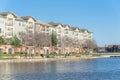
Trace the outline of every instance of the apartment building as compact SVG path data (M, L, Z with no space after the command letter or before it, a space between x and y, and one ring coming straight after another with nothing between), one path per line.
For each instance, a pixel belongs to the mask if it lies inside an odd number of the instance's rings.
M0 12L0 36L4 36L6 39L10 39L11 38L15 35L16 35L22 40L20 35L28 34L28 40L34 37L32 37L33 35L31 34L40 33L38 32L47 33L45 34L50 35L53 31L56 32L58 41L56 52L58 53L62 53L77 52L81 52L82 46L80 45L84 44L85 40L89 39L93 39L92 38L93 33L88 31L87 29L81 29L77 27L73 27L69 25L65 25L60 23L53 23L55 22L46 23L35 19L34 17L30 16L18 16L12 12ZM51 50L50 47L46 46L45 45L42 52L45 53L50 53ZM29 44L29 51L27 52L34 52L32 42L30 46ZM9 47L11 46L9 44L8 50L7 48L3 51L9 53L9 49L13 49ZM28 45L28 43L24 43L23 41L22 42L24 45ZM1 46L0 49L1 49L5 47ZM11 52L14 53L14 51Z
M82 44L84 44L86 40L92 40L93 38L92 39L93 34L94 33L90 32L86 29L81 29L77 27L73 27L69 25L65 25L60 23L51 22L49 23L52 27L53 25L54 30L55 30L57 35L58 41L57 47L60 49L58 50L60 54L62 51L62 53L66 53L67 51L67 53L72 52L81 52L82 50Z

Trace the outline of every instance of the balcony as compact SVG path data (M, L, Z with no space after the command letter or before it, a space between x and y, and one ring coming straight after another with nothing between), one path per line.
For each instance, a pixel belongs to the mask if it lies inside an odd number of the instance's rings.
M49 28L46 28L46 31L49 32Z
M65 34L68 34L68 31L65 31Z
M13 32L13 28L8 28L7 27L6 32Z
M26 31L30 34L32 34L34 32L31 30Z
M9 26L13 26L13 22L7 22L6 25Z
M58 30L58 33L61 33L61 30Z
M13 26L13 19L8 19L6 23L7 26Z
M28 29L33 29L33 27L32 26L28 26Z
M31 22L29 22L28 25L29 28L33 28L33 23Z
M13 33L11 32L7 32L6 35L7 38L11 38L13 35Z
M45 31L45 30L44 26L41 30L44 31Z
M75 36L78 36L78 34L75 34Z

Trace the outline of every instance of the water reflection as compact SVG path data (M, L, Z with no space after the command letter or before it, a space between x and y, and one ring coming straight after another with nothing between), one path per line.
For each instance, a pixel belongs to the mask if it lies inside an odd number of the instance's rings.
M28 62L24 63L3 63L1 64L0 62L0 73L3 74L9 74L24 73L32 73L41 72L45 73L52 72L81 72L85 71L84 72L92 69L93 66L90 62L89 60L89 64L87 61L52 61L50 62L32 62L26 63Z
M22 63L0 63L0 80L105 80L103 79L112 80L119 80L120 78L120 63L119 65L120 59L107 58L109 59L103 58L105 59L99 59L87 60L69 61L67 60L63 61L39 62L32 62L26 63L28 62Z

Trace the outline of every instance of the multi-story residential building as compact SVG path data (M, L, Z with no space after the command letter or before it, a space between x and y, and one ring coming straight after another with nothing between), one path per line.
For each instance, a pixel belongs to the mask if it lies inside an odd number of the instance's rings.
M28 36L27 35L27 40L31 39L36 33L36 32L39 33L44 33L48 35L52 34L53 31L56 32L58 41L57 48L56 52L59 53L64 53L68 52L66 53L73 52L80 52L81 48L81 45L84 44L85 40L89 39L93 39L92 38L93 33L90 32L86 29L81 29L77 27L72 27L68 25L66 25L59 23L49 22L51 23L46 23L35 19L34 17L30 16L18 16L16 15L12 12L1 12L0 15L0 36L4 36L6 39L10 39L11 38L15 35L17 35L21 40L23 45L24 44L28 45L29 46L33 46L32 40L31 42L29 45L28 44L28 42L24 43L24 41L22 40L20 35L22 34L23 35L27 34ZM44 46L44 50L43 53L50 53L50 46L48 47L49 46ZM9 49L7 49L6 51L8 54L9 50ZM30 49L33 49L33 47L30 47ZM32 52L31 50L28 52ZM0 48L2 48L1 46ZM9 46L8 48L10 48ZM34 50L33 51L34 53Z
M62 53L70 52L74 52L75 47L77 50L77 52L81 52L82 43L83 45L87 39L88 41L89 39L92 40L92 37L93 33L88 31L87 29L81 29L77 27L72 27L68 25L66 25L59 23L50 22L49 24L52 25L56 32L57 33L58 43L57 47L59 48L63 48L58 51L60 52L64 52ZM60 51L61 50L63 51Z

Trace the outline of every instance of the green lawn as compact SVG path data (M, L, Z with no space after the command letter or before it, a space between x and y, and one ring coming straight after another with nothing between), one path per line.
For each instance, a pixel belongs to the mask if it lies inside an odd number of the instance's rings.
M21 54L0 54L0 57L5 56L9 56L7 57L12 56L17 56Z
M0 58L0 60L10 60L15 59L17 58Z
M0 54L0 60L6 60L17 59L13 57L19 55L17 54Z

